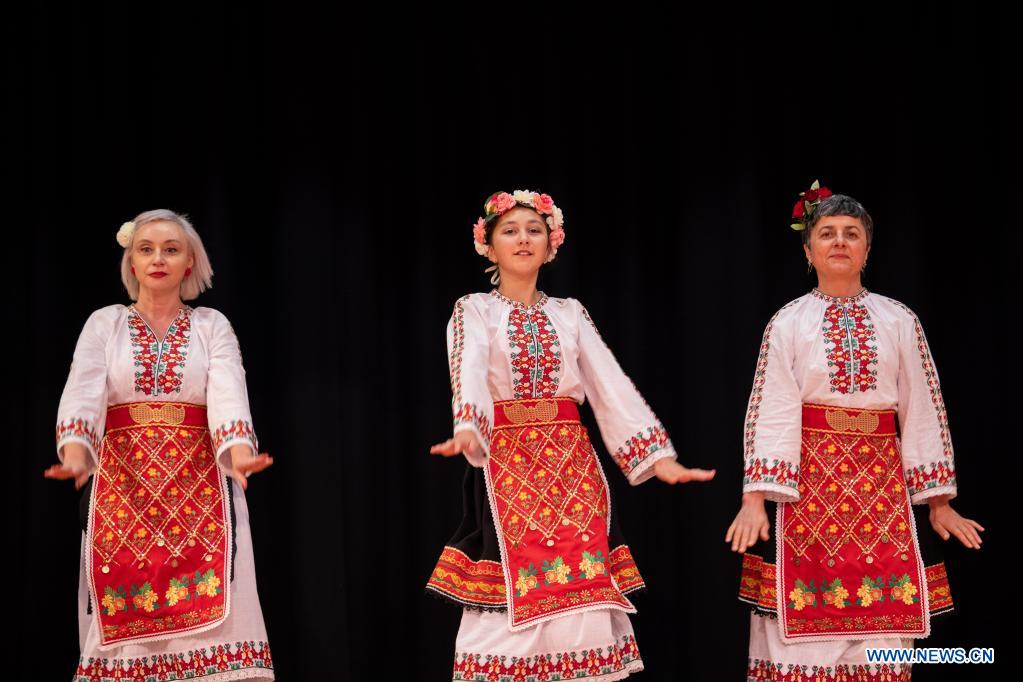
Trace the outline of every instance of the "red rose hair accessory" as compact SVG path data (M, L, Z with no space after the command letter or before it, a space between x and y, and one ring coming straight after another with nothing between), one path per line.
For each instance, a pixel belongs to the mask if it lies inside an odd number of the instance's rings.
M550 253L546 262L553 260L559 247L563 244L565 237L563 226L563 214L560 208L556 206L549 195L525 190L517 190L512 193L496 192L487 199L484 205L484 217L480 217L473 226L474 244L477 253L485 256L487 252L486 235L486 226L517 206L523 206L534 210L542 216L546 216L545 221L549 228Z
M800 198L796 203L793 209L792 214L793 223L791 225L792 229L800 231L805 230L819 204L825 199L832 196L833 192L826 187L820 186L819 180L815 180L808 191L800 192Z

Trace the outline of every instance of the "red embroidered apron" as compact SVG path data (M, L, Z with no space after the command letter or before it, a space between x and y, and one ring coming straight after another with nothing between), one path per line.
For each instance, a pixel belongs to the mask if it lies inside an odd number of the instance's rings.
M205 406L166 402L141 402L110 406L90 501L87 568L94 609L99 619L101 645L167 638L180 633L208 629L222 622L229 610L229 582L226 570L231 543L226 479L217 466L209 432Z
M782 549L778 567L778 603L784 637L792 640L904 635L927 636L929 628L926 585L904 476L894 410L861 410L804 404L802 415L802 440L798 503L779 503L776 531Z
M567 398L495 401L494 427L486 469L486 481L501 550L512 631L574 611L612 607L631 612L636 611L609 574L609 494L602 470L585 428L580 423L576 402Z

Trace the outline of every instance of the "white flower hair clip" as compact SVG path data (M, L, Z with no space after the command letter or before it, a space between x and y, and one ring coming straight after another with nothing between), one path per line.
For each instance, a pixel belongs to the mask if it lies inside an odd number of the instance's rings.
M130 221L122 224L122 225L118 231L116 237L118 244L127 249L131 242L136 227L135 222Z

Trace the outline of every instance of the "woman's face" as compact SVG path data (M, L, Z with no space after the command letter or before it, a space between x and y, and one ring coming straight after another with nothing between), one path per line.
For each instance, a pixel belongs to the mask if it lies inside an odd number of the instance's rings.
M860 219L843 215L822 217L816 224L810 236L809 245L804 245L805 254L821 277L843 277L858 276L866 262L869 251L866 229Z
M501 271L526 276L536 273L547 258L549 245L548 229L542 217L534 210L523 207L516 207L501 216L491 235L489 259L498 265Z
M188 268L193 266L193 258L189 252L184 230L176 223L171 221L152 221L138 228L134 236L131 255L131 263L142 290L148 290L154 293L163 293L170 290L177 292Z

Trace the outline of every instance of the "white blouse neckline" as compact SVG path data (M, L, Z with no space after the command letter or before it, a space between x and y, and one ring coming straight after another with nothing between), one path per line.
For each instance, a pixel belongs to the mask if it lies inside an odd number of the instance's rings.
M828 303L841 304L847 304L856 303L862 300L870 293L865 287L858 293L852 296L842 297L831 296L823 293L820 289L815 287L811 292L813 296Z
M515 308L526 311L531 311L540 309L546 304L549 298L544 292L540 291L540 298L532 305L527 305L519 301L514 300L500 293L497 289L492 289L491 295L503 302Z

